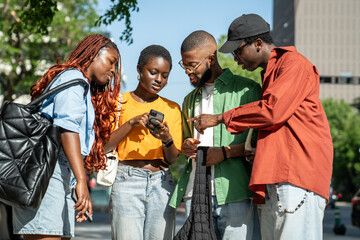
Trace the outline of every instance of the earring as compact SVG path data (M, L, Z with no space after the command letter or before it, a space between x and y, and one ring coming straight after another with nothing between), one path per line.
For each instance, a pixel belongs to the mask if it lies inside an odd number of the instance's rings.
M140 75L138 75L137 78L137 80L140 80Z

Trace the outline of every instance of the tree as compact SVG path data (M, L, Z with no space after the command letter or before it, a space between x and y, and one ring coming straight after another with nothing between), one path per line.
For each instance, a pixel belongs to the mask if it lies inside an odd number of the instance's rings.
M350 105L358 109L359 112L360 110L360 97L356 97L358 98L355 98L352 105Z
M99 18L100 19L96 21L96 25L99 26L102 24L108 25L115 21L116 20L120 21L125 20L125 29L120 37L120 41L124 41L128 43L128 44L132 44L133 40L131 34L132 36L132 30L130 18L130 11L134 11L138 12L140 10L137 6L137 0L118 0L118 3L113 5L110 9L108 9L104 15ZM115 0L111 0L111 2L115 3Z
M17 28L21 28L30 32L43 34L44 35L48 35L48 27L52 22L54 17L58 11L57 4L64 1L58 0L25 0L22 4L20 0L19 2L20 9L23 9L16 17L19 21L15 24ZM131 12L134 11L138 12L137 0L117 0L115 5L115 0L110 1L114 4L108 9L107 9L104 15L99 17L96 21L91 22L91 26L100 26L101 24L108 25L116 20L120 22L120 21L125 20L125 29L119 39L130 44L134 41L131 36L132 34L132 30L130 18ZM82 5L82 1L77 1L75 5ZM11 1L7 0L5 5ZM96 1L93 2L96 4Z
M233 56L230 54L224 54L220 52L218 52L218 60L222 68L229 68L232 72L233 73L253 80L257 82L261 85L261 77L260 72L262 71L262 67L257 69L252 72L242 69L240 65L239 67L236 62L233 60ZM219 47L223 45L224 44L227 37L226 35L222 35L219 39L218 41L218 45Z
M56 58L66 56L84 36L93 33L101 33L97 27L94 27L94 22L99 18L94 8L96 1L92 0L78 0L75 5L72 0L64 0L53 6L54 1L47 0L37 1L31 1L31 5L23 10L23 3L27 5L29 1L13 0L7 0L4 4L0 4L0 42L1 46L0 53L0 92L3 92L5 100L13 100L15 94L19 94L28 93L30 87L44 72L49 67L55 63ZM40 10L57 12L52 16L51 23L47 25L50 20L45 17L42 21L39 15L48 16ZM33 20L28 20L29 26L22 20L22 16L26 19L30 17L29 12L33 13ZM37 5L35 10L31 8L33 2L42 3ZM52 5L49 8L43 7L47 4Z
M333 182L335 189L341 192L348 200L360 186L360 125L359 126L360 118L360 114L349 105L342 100L341 101L337 101L330 99L326 99L322 103L328 119L334 148L333 178Z

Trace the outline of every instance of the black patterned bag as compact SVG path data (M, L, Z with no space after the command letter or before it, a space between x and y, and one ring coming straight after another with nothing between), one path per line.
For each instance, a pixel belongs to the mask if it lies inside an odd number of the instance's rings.
M38 208L45 193L51 177L53 173L61 145L59 127L52 125L52 120L47 119L39 110L44 100L52 95L61 91L71 86L82 84L85 89L85 96L88 90L88 84L82 79L76 79L56 87L50 90L51 85L56 81L61 72L51 81L40 96L29 104L24 105L6 101L0 111L0 200L6 204L17 207L29 207Z
M184 224L173 239L174 240L216 240L216 236L213 221L212 211L211 178L211 167L206 167L207 152L210 147L203 146L199 146L197 152L197 157L193 190L190 213Z

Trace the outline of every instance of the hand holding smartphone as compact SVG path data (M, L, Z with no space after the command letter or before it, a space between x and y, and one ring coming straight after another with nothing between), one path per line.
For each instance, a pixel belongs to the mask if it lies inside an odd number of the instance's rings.
M71 197L76 204L78 200L78 196L76 190L76 179L74 178L71 183L70 186L71 184ZM89 216L89 212L87 211L86 210L85 214L84 214L88 221L91 222L93 221L92 216Z
M160 121L158 122L163 122L164 116L164 114L155 110L151 109L149 114L148 121L153 125L156 127L160 126L159 125L157 121L156 120Z

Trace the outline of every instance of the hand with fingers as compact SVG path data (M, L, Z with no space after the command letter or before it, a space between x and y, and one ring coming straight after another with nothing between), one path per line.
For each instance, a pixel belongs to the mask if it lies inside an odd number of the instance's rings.
M88 216L92 217L92 204L90 196L87 185L86 180L82 181L77 182L76 186L76 192L78 200L77 201L74 206L74 208L79 212L76 216L76 218L77 222L81 222L85 220L87 220L87 216L85 216L85 214L88 210Z
M207 128L216 126L224 121L223 118L222 114L218 114L214 115L210 114L201 114L199 115L194 117L187 120L187 122L194 122L194 126L197 131L201 134L203 134L205 129Z
M189 158L197 159L196 158L197 148L200 143L200 141L196 139L192 138L188 138L186 139L185 139L182 145L182 153L183 153Z
M212 147L208 149L207 154L206 166L210 166L215 165L225 160L224 154L222 148L220 147Z
M253 164L253 162L255 157L256 149L252 150L249 150L251 151L245 150L244 153L245 157L246 161L247 161L251 164Z
M148 113L144 113L142 114L137 116L129 120L129 124L133 127L136 126L140 126L147 127L146 124L147 126L149 114Z
M146 123L146 126L149 130L152 135L156 138L160 140L164 143L165 143L169 142L172 138L171 133L170 135L169 128L167 122L161 123L160 121L156 120L157 124L157 126L149 122Z

